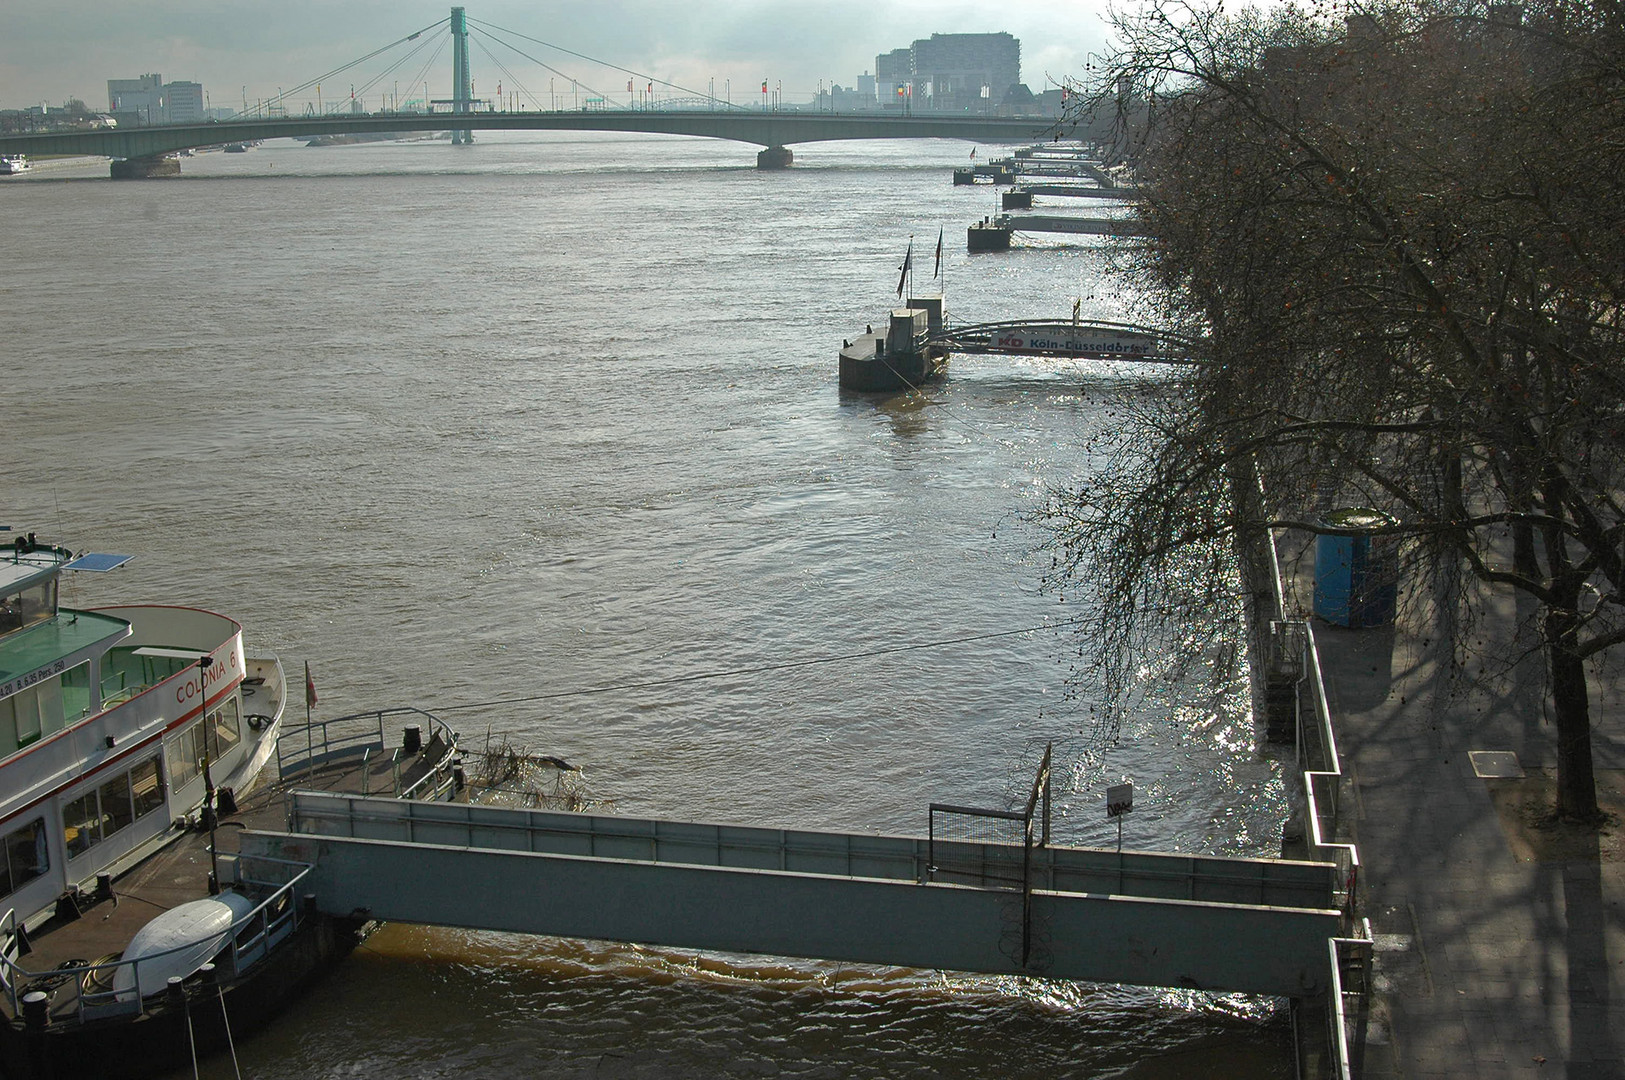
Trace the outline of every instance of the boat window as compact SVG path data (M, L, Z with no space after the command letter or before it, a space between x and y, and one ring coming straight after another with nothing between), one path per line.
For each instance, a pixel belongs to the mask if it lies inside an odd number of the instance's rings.
M0 702L0 757L64 729L64 698L60 680L51 677Z
M57 579L53 577L27 589L23 589L0 598L0 634L32 626L52 616L56 612L57 593Z
M202 721L195 721L176 736L167 749L168 764L172 788L178 789L192 782L202 773L204 759L203 726Z
M209 747L212 760L218 760L236 746L240 739L240 714L237 699L233 697L227 700L223 707L210 714L208 723Z
M159 656L135 655L134 646L120 646L109 651L103 658L101 665L101 693L104 708L109 708L133 697L168 678L190 665L188 660Z
M164 794L160 781L160 773L157 758L151 758L134 766L130 772L130 783L135 815L138 819L163 806Z
M0 758L7 757L19 748L13 698L0 699Z
M62 730L64 726L64 707L60 682L53 678L41 682L36 688L39 716L43 735L52 735Z
M103 784L99 790L103 820L103 830L104 838L131 824L135 817L131 796L129 773L122 772Z
M89 715L91 710L90 691L90 667L88 661L63 673L60 682L64 724L70 725Z
M43 819L38 819L4 835L4 851L0 864L0 894L9 894L30 881L46 873L49 868L49 858Z
M96 790L92 790L66 804L63 811L64 839L68 856L72 858L86 851L101 840L101 818Z
M8 700L14 712L12 730L17 747L27 746L40 739L42 731L38 691L34 688L29 688L18 693Z

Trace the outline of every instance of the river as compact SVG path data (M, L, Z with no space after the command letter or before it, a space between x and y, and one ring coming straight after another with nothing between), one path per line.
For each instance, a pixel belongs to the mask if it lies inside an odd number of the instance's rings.
M918 291L944 290L955 322L1063 315L1131 319L1134 304L1106 282L1101 240L1025 241L1007 255L966 256L964 226L993 210L994 189L949 184L970 148L959 142L832 143L798 147L792 170L758 173L754 146L654 136L493 132L466 149L431 140L313 149L289 141L184 159L181 179L111 183L104 163L43 169L0 185L9 270L0 282L7 458L0 522L83 548L136 554L124 571L71 584L64 603L177 602L230 613L296 674L310 661L324 716L394 704L438 708L468 737L503 736L582 765L589 793L632 815L923 835L929 801L1005 806L1025 788L1044 743L1056 742L1058 841L1113 843L1103 788L1127 778L1137 787L1127 847L1272 855L1286 807L1281 766L1256 740L1238 679L1173 690L1109 741L1093 725L1087 686L1068 692L1077 609L1038 588L1050 557L1024 515L1089 464L1085 444L1136 375L1102 363L955 357L948 380L919 394L883 399L842 396L834 380L840 341L885 318L911 236ZM1251 998L688 954L593 943L389 926L268 1029L239 1048L244 1077L440 1076L631 1077L1247 1077L1292 1075L1281 1005Z

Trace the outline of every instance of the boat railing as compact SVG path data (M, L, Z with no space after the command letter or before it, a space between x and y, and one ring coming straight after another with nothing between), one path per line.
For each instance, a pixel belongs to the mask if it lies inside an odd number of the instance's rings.
M370 760L369 751L382 751L390 744L385 725L401 720L421 719L422 736L427 743L437 731L449 743L456 738L447 724L429 712L413 707L397 707L351 714L328 720L314 720L300 727L284 727L277 743L278 776L282 782L313 774L321 769L355 759Z
M19 922L13 909L8 908L0 919L0 955L6 963L0 965L0 984L15 1006L12 972L16 961L21 954L21 944L22 938L19 932Z
M461 759L456 752L456 744L454 740L447 744L448 750L431 763L427 771L403 788L398 756L395 771L395 797L404 800L429 801L447 801L453 797L459 785L458 772L461 767Z
M78 964L44 972L30 972L16 964L18 919L9 909L0 920L0 933L6 934L4 948L0 950L0 980L13 1018L22 1015L21 1002L32 989L68 984L74 995L73 1010L80 1022L112 1016L145 1014L149 1000L162 1000L157 994L140 995L139 966L188 950L198 943L192 942L134 960L118 960L96 964ZM233 867L238 887L270 893L251 911L233 922L229 930L205 936L226 939L213 962L222 966L221 977L231 978L251 967L302 925L315 909L296 902L300 887L312 870L311 865L266 857L219 853L219 859ZM114 989L119 968L133 969L136 991ZM259 869L260 877L251 877L244 873L246 863Z

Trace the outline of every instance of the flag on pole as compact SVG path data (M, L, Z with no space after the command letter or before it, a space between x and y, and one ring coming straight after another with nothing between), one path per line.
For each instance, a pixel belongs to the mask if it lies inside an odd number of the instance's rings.
M897 288L897 294L900 299L903 295L906 281L912 265L912 236L905 256L905 260L900 269L901 271L900 279Z
M627 85L627 92L631 93L634 88L633 80L629 79Z
M314 707L318 701L318 697L311 673L308 661L305 661L305 694L307 709Z
M976 149L977 148L973 147L970 153L970 160L974 161L976 157Z
M939 225L939 236L936 247L935 256L935 265L933 273L933 278L937 278L940 274L943 250L943 229Z
M768 93L768 82L764 79L762 84L761 91L764 96Z

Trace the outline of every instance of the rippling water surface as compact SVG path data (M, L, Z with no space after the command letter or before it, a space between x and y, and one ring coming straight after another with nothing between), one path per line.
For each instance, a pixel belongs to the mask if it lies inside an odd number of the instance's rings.
M1284 808L1279 766L1259 749L1234 679L1171 690L1106 746L1089 723L1089 695L1067 696L1072 608L1037 589L1049 559L1021 518L1047 488L1088 470L1084 445L1131 374L1101 364L956 357L946 383L892 400L842 397L833 374L840 340L885 317L910 235L923 289L941 226L945 291L956 322L1049 315L1132 319L1133 304L1104 285L1101 250L1075 238L972 259L963 252L965 224L993 210L993 190L949 185L966 143L836 143L800 147L791 171L758 174L752 147L696 139L491 133L470 149L429 142L312 149L289 142L184 160L181 180L112 184L103 165L47 169L0 186L0 220L11 266L0 284L7 456L0 522L84 546L139 555L124 572L75 584L80 605L139 600L192 603L230 613L293 669L310 660L326 716L382 705L438 706L468 737L493 730L584 765L591 792L630 814L921 835L930 800L1002 806L1026 784L1044 742L1057 741L1059 840L1109 844L1103 786L1131 776L1138 790L1124 842L1148 848L1271 854ZM391 926L242 1053L245 1076L1291 1076L1283 1017L1270 1001L680 953L532 938Z

